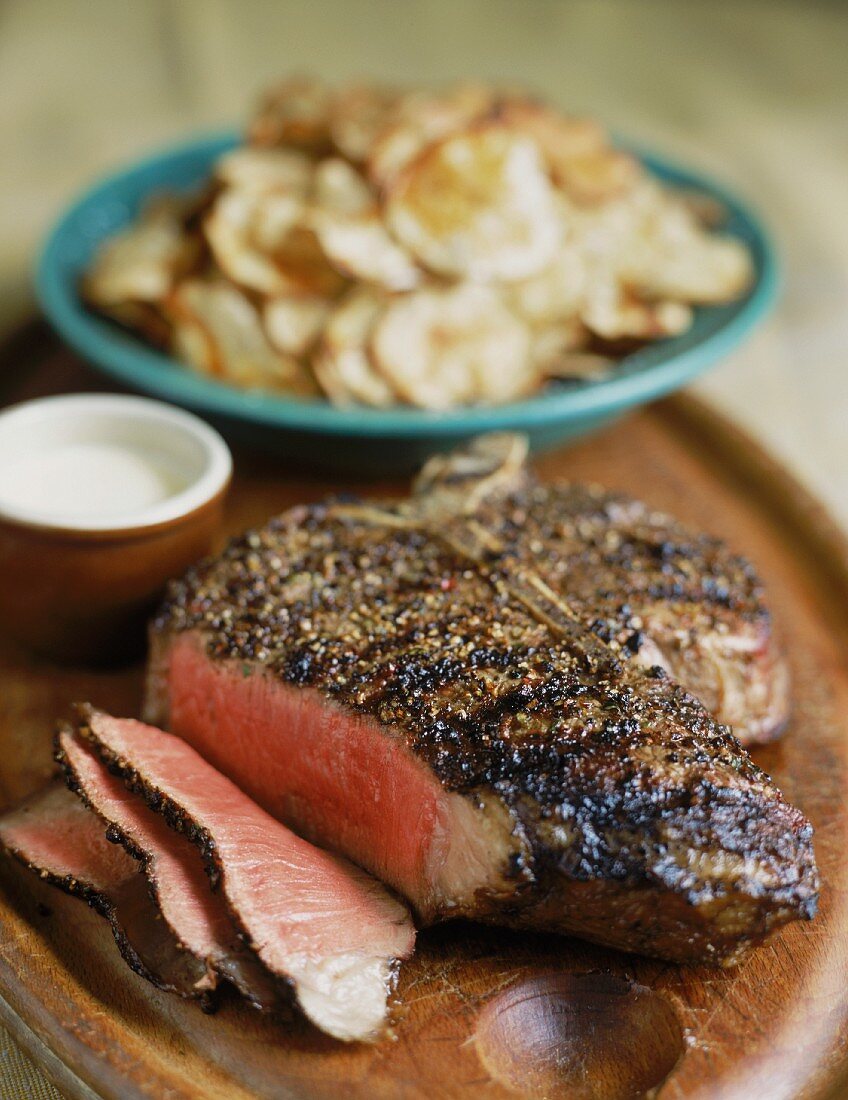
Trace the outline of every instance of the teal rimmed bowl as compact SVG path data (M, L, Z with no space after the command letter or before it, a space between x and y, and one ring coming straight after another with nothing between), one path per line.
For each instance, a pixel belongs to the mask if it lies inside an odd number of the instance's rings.
M720 201L730 214L723 230L745 240L754 258L755 280L747 296L734 303L697 309L694 325L684 335L655 343L624 358L612 378L552 388L528 400L497 407L467 408L441 413L412 409L337 408L322 400L304 400L246 391L201 376L84 308L77 291L79 279L101 241L129 223L151 193L192 190L207 178L215 158L238 143L238 134L228 133L189 141L147 158L101 181L70 206L49 234L38 263L35 286L43 311L56 329L81 356L123 384L202 413L233 437L319 467L369 474L401 473L413 468L430 454L486 430L520 430L529 434L533 448L542 450L592 431L627 411L686 384L737 346L772 306L776 288L776 263L768 235L756 216L737 198L710 180L655 156L639 154L648 168L665 182L701 192Z

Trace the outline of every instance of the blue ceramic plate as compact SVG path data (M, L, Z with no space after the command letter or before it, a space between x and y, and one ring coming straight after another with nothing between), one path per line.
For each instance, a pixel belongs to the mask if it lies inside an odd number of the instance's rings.
M79 354L123 384L203 413L232 435L318 465L351 471L385 473L412 468L428 455L479 432L500 429L527 431L535 448L545 448L589 432L630 409L684 385L737 346L773 304L776 284L775 260L767 234L753 213L723 187L655 156L641 157L649 169L663 180L717 198L730 213L724 230L746 241L753 255L757 276L747 297L731 304L698 309L694 325L685 335L653 344L626 357L610 379L551 388L531 399L503 406L436 413L413 409L337 408L322 400L303 400L249 392L198 375L84 308L77 293L78 281L102 240L132 221L150 194L166 191L191 191L208 178L214 159L238 143L233 132L191 141L150 157L102 181L77 200L60 219L45 244L37 269L37 291L43 310L56 329Z

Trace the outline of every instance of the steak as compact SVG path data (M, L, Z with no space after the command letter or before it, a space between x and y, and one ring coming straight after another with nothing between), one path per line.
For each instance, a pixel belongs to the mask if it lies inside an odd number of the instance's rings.
M232 543L220 558L202 563L175 584L154 624L145 715L176 732L273 815L315 842L339 851L401 892L425 923L457 916L579 935L604 944L679 961L732 964L786 922L815 915L818 886L809 824L747 755L735 737L666 672L693 669L715 708L740 708L743 698L761 699L752 731L773 732L784 709L759 586L748 564L637 504L593 490L537 486L522 469L523 446L517 437L484 437L467 450L428 464L410 501L382 504L333 501L294 509ZM703 651L694 636L721 638ZM735 661L735 678L719 671Z
M567 599L572 614L623 657L634 660L645 668L662 667L745 744L768 742L783 733L789 713L789 677L782 650L774 634L762 584L750 562L731 552L721 540L689 529L640 502L590 486L570 484L538 485L514 459L506 480L487 493L488 479L471 502L476 521L500 541L512 559L532 568ZM481 459L469 461L457 455L432 460L415 485L416 496L443 505L448 486L459 509L468 490L467 477L455 483L457 465L474 481L488 457L485 452Z
M186 997L199 998L206 1010L212 1007L205 981L206 966L183 948L169 926L162 921L137 862L124 851L107 840L104 825L63 785L56 783L42 789L0 819L0 845L39 878L82 900L108 920L120 953L132 970L159 988Z
M173 939L197 961L195 989L212 993L222 978L229 980L252 1005L261 1010L275 1009L287 1000L287 990L279 990L275 981L240 940L223 898L212 891L199 854L189 840L169 828L163 818L125 788L120 779L110 774L106 767L72 729L64 728L57 737L56 754L69 784L91 809L101 835L105 833L113 843L120 842L131 856L136 880L139 859L146 875L154 904L153 921L168 928Z
M345 1041L377 1038L386 1023L387 1002L397 962L411 955L415 934L407 910L365 872L299 838L256 805L182 740L133 720L116 718L86 707L80 708L77 735L128 787L200 850L213 887L218 890L235 925L268 972L287 984L303 1013L325 1032Z

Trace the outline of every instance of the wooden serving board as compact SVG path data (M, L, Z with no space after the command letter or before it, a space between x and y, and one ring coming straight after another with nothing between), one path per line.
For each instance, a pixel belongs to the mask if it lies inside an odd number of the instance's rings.
M104 920L6 863L0 890L0 1019L70 1097L242 1100L249 1097L455 1098L559 1097L619 1100L657 1088L663 1100L715 1097L755 1100L840 1095L848 1041L848 812L843 804L848 766L848 549L833 525L797 484L746 437L692 399L676 398L654 406L581 445L546 456L537 463L542 476L592 480L627 491L725 538L755 560L768 584L778 627L787 640L794 677L794 715L786 740L755 756L815 824L817 854L824 881L820 915L811 925L794 924L734 972L675 967L560 938L455 925L422 932L416 957L401 970L393 1037L375 1046L343 1046L306 1027L269 1022L232 999L213 1017L153 989L123 966ZM87 699L120 715L138 712L141 668L102 673L53 668L0 640L0 801L5 807L40 784L51 771L50 738L54 720L76 699ZM50 392L106 388L40 327L31 327L0 351L0 385L4 402ZM293 473L272 460L239 453L226 526L232 532L340 485Z

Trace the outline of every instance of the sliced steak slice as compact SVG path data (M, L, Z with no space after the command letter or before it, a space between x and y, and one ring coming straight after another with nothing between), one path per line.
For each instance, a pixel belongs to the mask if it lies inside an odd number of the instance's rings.
M205 1010L213 1007L205 965L183 949L169 927L163 923L136 861L120 848L106 840L104 824L58 781L38 792L0 819L0 846L44 881L82 900L108 920L121 955L132 970L161 989L191 998L199 998Z
M120 779L112 775L87 744L68 727L57 735L56 758L64 770L68 784L100 819L110 841L120 843L134 859L140 861L160 914L175 940L198 962L203 988L214 989L221 978L229 980L254 1007L267 1012L288 1002L288 990L275 981L240 939L223 898L212 891L199 854L189 840L170 829L162 817L149 808L142 799L128 791Z
M388 997L398 961L411 955L415 934L408 912L378 882L340 858L312 846L272 818L180 739L130 719L119 719L82 707L77 733L113 771L120 773L126 784L199 848L214 887L219 889L238 928L269 972L290 984L298 1006L320 1029L344 1041L375 1039L386 1023Z
M508 924L556 929L627 949L677 960L733 963L783 924L815 913L818 884L809 825L746 754L737 740L658 667L645 668L625 655L629 648L572 606L569 574L545 538L523 540L534 509L543 510L544 494L521 484L515 448L486 450L487 444L428 471L413 501L395 506L324 504L297 508L231 544L221 557L196 567L176 585L153 627L146 714L183 737L275 816L326 847L333 847L398 889L426 922L462 915Z

